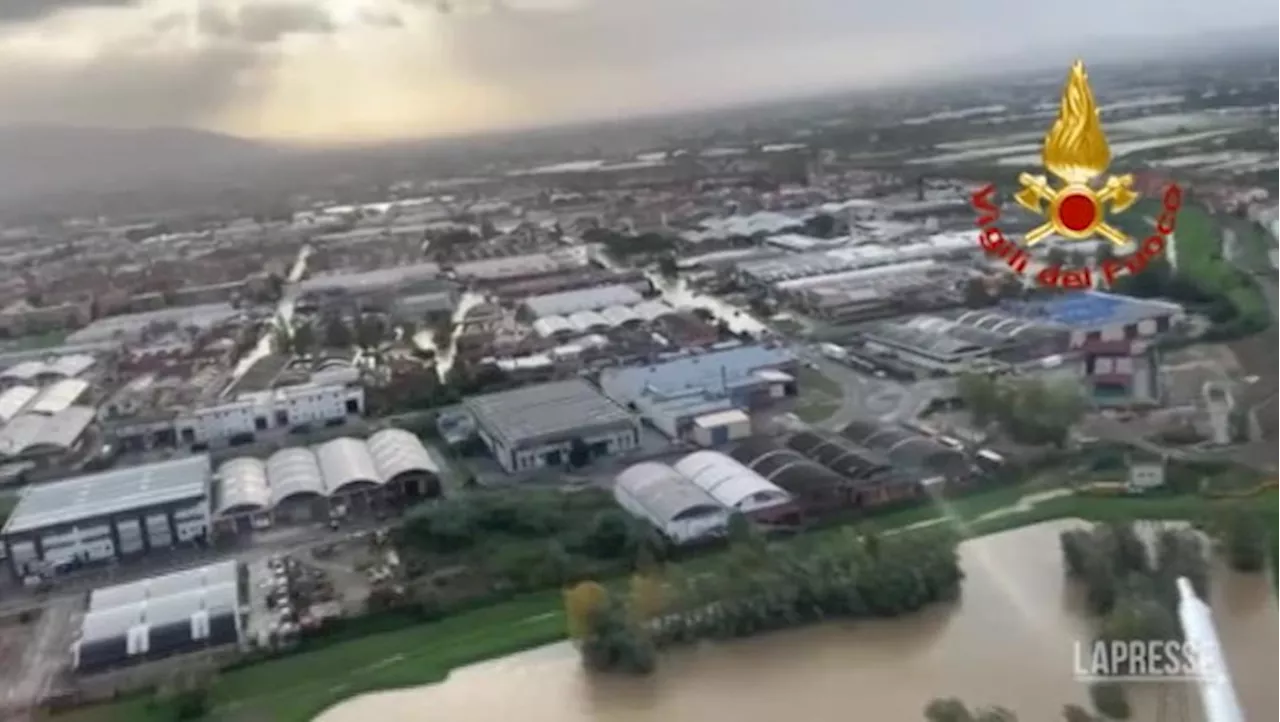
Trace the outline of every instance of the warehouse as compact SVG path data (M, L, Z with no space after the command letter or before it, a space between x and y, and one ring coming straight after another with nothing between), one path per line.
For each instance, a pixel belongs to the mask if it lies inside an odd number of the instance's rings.
M574 290L527 298L522 305L522 312L533 319L549 316L569 316L581 312L599 311L612 306L632 306L641 303L644 299L633 287L623 284L613 284L604 286Z
M55 572L80 564L128 558L155 549L205 540L209 526L209 488L212 475L208 456L200 455L89 474L62 481L26 487L0 533L12 573L17 577Z
M747 345L688 355L645 366L606 369L601 372L600 383L605 395L622 405L635 410L650 424L673 439L683 438L692 432L697 418L734 409L755 409L781 398L796 395L795 356L785 348L762 345Z
M673 468L665 464L654 462L642 462L626 469L617 476L614 486L614 495L619 506L632 515L649 523L668 539L678 545L721 536L726 532L730 513L728 509Z
M0 372L0 382L6 381L24 383L47 384L58 380L80 376L94 366L96 361L94 356L87 354L70 354L43 360L31 360L20 362Z
M873 355L894 357L914 367L929 373L951 374L960 373L971 368L974 364L993 357L1008 345L1009 338L1000 334L934 316L921 315L902 322L888 321L867 324L859 329L858 336L863 343L863 349Z
M683 458L674 464L672 468L715 499L718 503L734 512L743 514L757 521L774 524L798 523L799 514L788 493L756 472L730 457L715 451L698 451Z
M776 258L750 261L738 264L735 272L741 282L759 286L767 286L783 281L838 273L921 260L963 257L978 252L980 248L971 237L964 234L939 234L913 243L888 245L864 243L831 250L816 251L785 255Z
M729 454L736 460L784 490L790 495L802 515L806 517L817 518L850 508L850 492L848 480L815 462L771 437L757 436L743 441Z
M77 448L96 415L93 407L71 406L54 413L44 413L26 412L14 418L0 430L0 457L15 458L45 457L64 454Z
M232 459L222 464L215 475L213 515L220 530L244 530L254 524L280 519L293 520L324 519L337 507L358 510L375 506L380 502L436 497L441 494L439 465L418 438L407 431L392 428L376 432L367 441L346 437L331 440L313 448L293 447L275 452L265 461L249 457Z
M72 666L78 673L89 674L219 646L238 644L243 638L244 623L239 610L246 602L239 564L233 560L208 566L179 572L121 585L97 589L90 594L88 608L81 622L78 638L71 647Z
M522 472L544 467L560 467L570 464L579 465L595 458L634 450L639 444L640 427L637 419L621 406L603 395L584 380L577 379L537 385L464 399L463 405L475 420L479 436L502 467L509 472Z
M802 311L833 322L850 322L905 313L912 309L958 305L963 300L958 289L971 272L927 259L780 282L774 285L774 292Z
M755 436L741 443L732 454L734 458L784 489L791 495L805 516L818 517L843 511L869 508L918 497L922 492L921 486L909 476L899 472L879 453L859 447L846 439L823 432L806 431L779 438Z
M911 431L900 425L883 422L877 419L861 419L851 422L840 434L860 448L877 452L895 467L908 470L918 475L929 477L929 480L966 480L975 470L962 453L931 438Z
M1058 295L1047 299L1003 304L998 309L999 314L1032 322L1042 327L1062 329L1070 334L1070 346L1077 347L1092 341L1112 341L1137 338L1150 338L1165 333L1185 315L1184 309L1176 304L1154 299L1141 299L1094 291Z

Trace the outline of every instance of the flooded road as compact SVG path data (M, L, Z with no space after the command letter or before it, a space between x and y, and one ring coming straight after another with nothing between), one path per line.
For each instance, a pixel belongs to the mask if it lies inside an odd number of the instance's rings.
M932 698L956 696L973 706L1000 705L1016 711L1023 722L1059 721L1063 704L1087 702L1087 689L1073 680L1073 643L1093 637L1077 592L1065 584L1057 536L1073 522L1041 524L967 542L960 548L966 576L962 601L897 620L834 624L663 653L657 674L645 679L592 677L584 672L572 647L560 644L458 670L445 683L351 699L321 715L316 722L416 722L427 717L436 722L772 722L793 719L809 722L847 722L852 719L910 722L923 719L922 709ZM1262 722L1276 719L1277 617L1269 582L1262 576L1242 576L1221 569L1214 578L1212 600L1220 636L1247 720ZM1167 690L1151 684L1132 687L1133 720L1201 720L1195 688L1182 684Z

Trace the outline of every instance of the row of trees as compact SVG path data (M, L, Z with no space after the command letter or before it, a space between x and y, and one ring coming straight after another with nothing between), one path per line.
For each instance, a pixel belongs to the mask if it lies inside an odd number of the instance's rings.
M652 668L651 651L670 645L691 643L707 639L728 639L835 618L893 617L958 595L962 576L956 552L957 539L948 532L920 531L884 537L847 530L827 538L804 537L785 542L769 543L740 518L733 523L730 549L708 570L640 569L625 592L607 590L592 581L577 585L564 593L569 624L588 666L599 671L645 672Z
M1178 594L1176 582L1179 577L1187 578L1201 598L1208 598L1210 569L1204 540L1192 529L1165 527L1156 530L1152 549L1133 523L1112 523L1064 532L1060 539L1066 573L1083 585L1089 609L1099 620L1097 641L1102 643L1168 641L1181 640L1183 633L1177 616ZM1127 719L1131 712L1123 687L1110 681L1093 684L1090 691L1094 706L1098 712L1111 719Z
M974 373L960 375L956 383L959 397L971 414L976 425L982 428L995 424L1012 440L1028 444L1051 444L1061 447L1065 446L1071 429L1082 417L1087 407L1086 400L1077 385L1067 382L1055 382L1039 378L998 377Z
M926 722L1018 722L1017 716L1010 710L1000 707L971 708L962 701L954 698L934 699L926 706L924 714ZM1098 722L1098 718L1083 708L1075 705L1065 705L1062 711L1062 719L1066 722Z

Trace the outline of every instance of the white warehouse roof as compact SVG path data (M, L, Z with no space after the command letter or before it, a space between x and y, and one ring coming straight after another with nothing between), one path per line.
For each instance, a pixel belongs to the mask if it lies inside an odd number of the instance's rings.
M22 385L9 388L0 394L0 423L7 423L18 415L39 394L39 390L31 386Z
M665 529L672 523L682 519L724 512L724 506L672 467L658 462L641 462L626 469L616 477L614 492L619 504L632 513L645 518L660 529Z
M6 369L0 373L0 378L7 378L21 380L31 380L41 376L52 376L66 378L78 376L94 365L96 359L90 354L69 354L46 360L29 360L21 362Z
M54 413L24 413L13 419L0 430L0 456L18 456L29 450L44 447L55 449L68 449L76 442L96 417L96 412L92 407L70 406Z
M715 451L699 451L685 457L674 465L674 469L726 507L743 512L769 507L788 502L791 498L786 492L746 466L726 455Z
M65 378L54 383L42 391L40 395L31 405L28 410L32 412L51 414L59 412L74 404L89 388L89 382L80 379L70 378Z
M404 473L419 472L440 475L440 466L416 436L402 429L390 428L375 433L366 440L344 437L325 442L314 448L293 447L279 450L264 461L248 457L230 459L218 468L218 490L214 504L214 514L221 515L244 511L265 511L296 495L330 496L353 484L383 485Z
M531 297L525 300L524 305L535 317L552 316L565 316L582 311L595 311L612 306L630 306L643 302L643 297L631 287L623 284L617 284Z

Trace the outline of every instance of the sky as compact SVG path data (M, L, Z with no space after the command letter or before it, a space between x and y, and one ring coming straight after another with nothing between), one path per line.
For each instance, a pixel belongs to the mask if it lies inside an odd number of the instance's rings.
M87 126L175 126L205 128L250 137L325 143L426 137L700 108L841 88L879 87L980 69L986 61L1049 46L1065 52L1097 45L1116 32L1153 41L1197 32L1280 25L1276 0L1079 0L1059 3L1025 0L986 0L981 3L905 0L0 0L0 124L53 123ZM1091 18L1105 19L1107 27L1089 27Z

